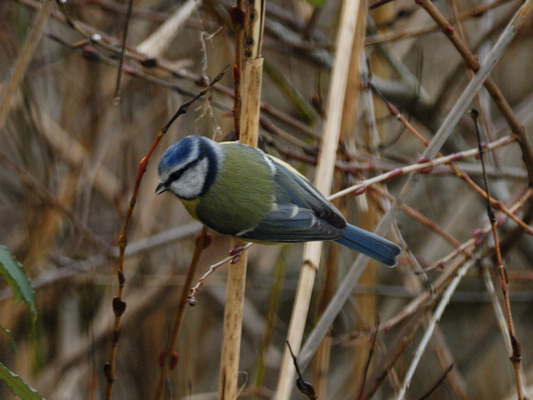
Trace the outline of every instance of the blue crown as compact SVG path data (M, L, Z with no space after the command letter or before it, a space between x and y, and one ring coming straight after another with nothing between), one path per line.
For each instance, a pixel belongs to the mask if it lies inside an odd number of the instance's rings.
M168 148L165 152L161 158L158 166L158 170L159 174L167 170L189 158L191 152L196 145L198 147L199 137L195 136L188 136L183 139L175 143Z

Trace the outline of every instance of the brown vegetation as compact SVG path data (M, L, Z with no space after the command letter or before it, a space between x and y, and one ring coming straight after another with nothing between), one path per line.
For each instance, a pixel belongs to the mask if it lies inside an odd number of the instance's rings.
M286 346L287 333L305 379L322 399L397 398L407 390L407 398L462 399L501 399L533 396L533 290L532 283L533 151L529 143L533 126L531 49L533 45L531 1L399 0L372 8L364 2L329 0L317 9L302 0L267 2L262 47L263 69L259 123L259 146L294 165L333 199L351 223L378 232L404 247L396 269L386 269L351 251L331 245L252 246L248 251L238 382L241 398L306 398L297 391L294 365ZM248 48L234 45L244 35L228 0L158 0L122 0L2 0L0 10L0 240L24 266L36 289L37 321L33 327L25 305L13 305L9 288L2 280L0 323L11 330L19 351L13 352L8 337L0 330L0 360L47 399L92 399L107 398L136 400L154 398L160 380L166 398L208 399L218 397L228 262L211 274L195 294L196 305L178 312L182 288L193 259L199 259L193 284L208 267L229 256L231 239L213 232L213 243L202 251L203 241L194 237L202 230L172 195L155 196L157 161L166 147L189 133L221 139L234 137L234 81L246 90ZM253 119L248 108L255 107L244 94L241 132ZM168 126L178 108L205 90L186 112ZM0 382L0 398L12 398L7 386ZM237 69L235 48L247 55ZM207 87L230 64L221 81ZM297 289L301 303L294 305Z

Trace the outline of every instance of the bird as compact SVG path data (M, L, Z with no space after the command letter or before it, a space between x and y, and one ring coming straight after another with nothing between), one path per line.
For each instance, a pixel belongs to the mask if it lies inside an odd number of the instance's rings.
M190 135L171 145L163 154L158 165L159 182L156 189L156 195L168 191L179 198L191 216L216 232L233 236L248 241L270 244L316 241L333 241L364 254L391 268L397 264L396 257L402 252L400 247L386 239L348 223L342 214L301 174L287 163L258 149L238 142L217 142L201 135Z

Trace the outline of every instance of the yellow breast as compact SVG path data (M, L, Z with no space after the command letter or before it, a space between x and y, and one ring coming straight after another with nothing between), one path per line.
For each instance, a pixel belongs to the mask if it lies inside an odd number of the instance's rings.
M190 215L195 219L199 221L199 219L196 212L197 207L201 199L197 198L192 200L180 199Z

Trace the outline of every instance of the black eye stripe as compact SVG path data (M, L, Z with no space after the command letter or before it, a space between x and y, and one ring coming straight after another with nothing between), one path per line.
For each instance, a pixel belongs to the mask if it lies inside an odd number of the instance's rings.
M179 179L183 174L186 171L201 161L204 157L202 157L194 160L187 164L182 168L178 170L171 173L168 178L165 182L165 186L170 186L172 182L173 182Z

